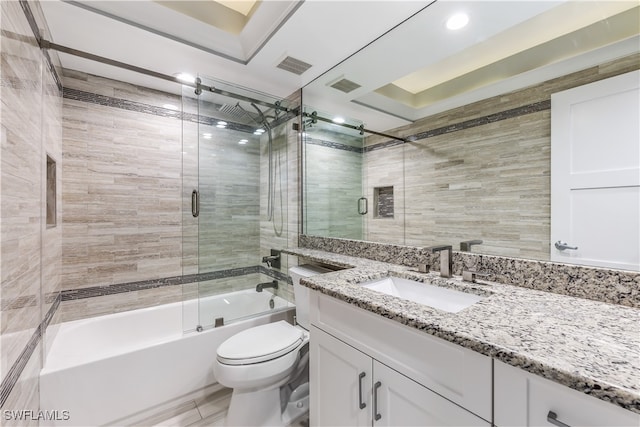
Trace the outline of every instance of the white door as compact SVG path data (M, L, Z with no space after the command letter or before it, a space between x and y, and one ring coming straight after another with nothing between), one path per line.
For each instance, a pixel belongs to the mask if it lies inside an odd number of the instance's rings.
M310 341L310 418L311 426L371 426L371 395L372 373L372 359L367 355L342 342L317 328L312 326Z
M555 261L640 271L640 70L553 94L551 98L551 260ZM562 242L570 248L562 249Z
M391 427L404 426L483 426L488 427L490 424L468 411L446 399L390 368L374 360L374 393L373 398L374 426L387 426Z

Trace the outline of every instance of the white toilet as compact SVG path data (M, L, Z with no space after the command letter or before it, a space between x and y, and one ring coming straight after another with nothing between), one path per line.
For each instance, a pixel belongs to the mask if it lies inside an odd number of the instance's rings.
M308 359L309 323L308 310L309 290L299 284L301 278L331 271L317 266L305 265L288 269L293 282L296 307L297 327L282 321L259 326L242 331L223 342L217 349L217 356L214 366L214 374L220 384L233 389L231 400L226 421L226 426L284 426L304 415L308 410L308 382L301 383L293 391L282 387L294 382L300 382L301 375L307 375Z

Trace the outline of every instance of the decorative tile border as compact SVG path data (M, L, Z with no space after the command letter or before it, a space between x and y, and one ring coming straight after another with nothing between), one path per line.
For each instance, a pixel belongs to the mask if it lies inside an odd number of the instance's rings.
M3 407L32 355L35 350L42 339L47 328L59 306L61 301L61 295L58 294L52 305L37 328L32 335L25 347L0 384L0 408Z
M317 138L305 137L304 141L308 144L326 147L336 149L348 151L362 154L365 150L361 147L357 147L342 143L322 140Z
M487 275L486 280L565 295L626 306L640 308L640 273L636 272L542 261L454 251L453 255L454 273L461 276L463 269L474 270ZM432 266L431 270L439 270L439 254L433 254L426 248L386 244L345 239L328 238L313 236L299 235L299 247L325 251L350 256L370 259L377 261L416 267L421 264Z
M545 100L539 102L480 117L418 133L407 137L406 139L411 142L446 134L504 120L551 109L551 100ZM405 143L401 141L390 140L365 147L365 152L396 146Z
M133 282L66 290L62 290L62 301L76 300L137 291L162 287L186 284L246 275L262 272L260 270L261 266L255 266L243 267L190 275L178 276Z

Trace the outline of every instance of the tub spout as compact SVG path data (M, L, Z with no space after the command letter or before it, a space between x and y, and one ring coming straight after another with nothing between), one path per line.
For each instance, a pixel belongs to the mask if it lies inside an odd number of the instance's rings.
M274 281L268 282L260 283L256 285L256 290L257 292L261 292L266 288L271 288L278 289L278 283L276 280L272 280Z

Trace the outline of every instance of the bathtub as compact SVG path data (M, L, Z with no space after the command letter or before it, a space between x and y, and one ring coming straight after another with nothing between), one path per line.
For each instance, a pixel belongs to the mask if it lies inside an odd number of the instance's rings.
M55 426L87 426L110 425L119 420L130 418L153 407L178 400L216 383L212 368L217 348L223 341L240 331L258 325L291 318L294 306L268 292L259 293L251 289L202 299L183 303L175 303L86 319L62 323L47 356L45 365L40 375L40 402L42 411L68 411L68 415L40 424ZM196 329L199 309L203 313L211 313L211 319L203 323L212 325L214 317L227 319L224 326L207 329L201 332L182 332ZM254 312L265 312L256 317Z

